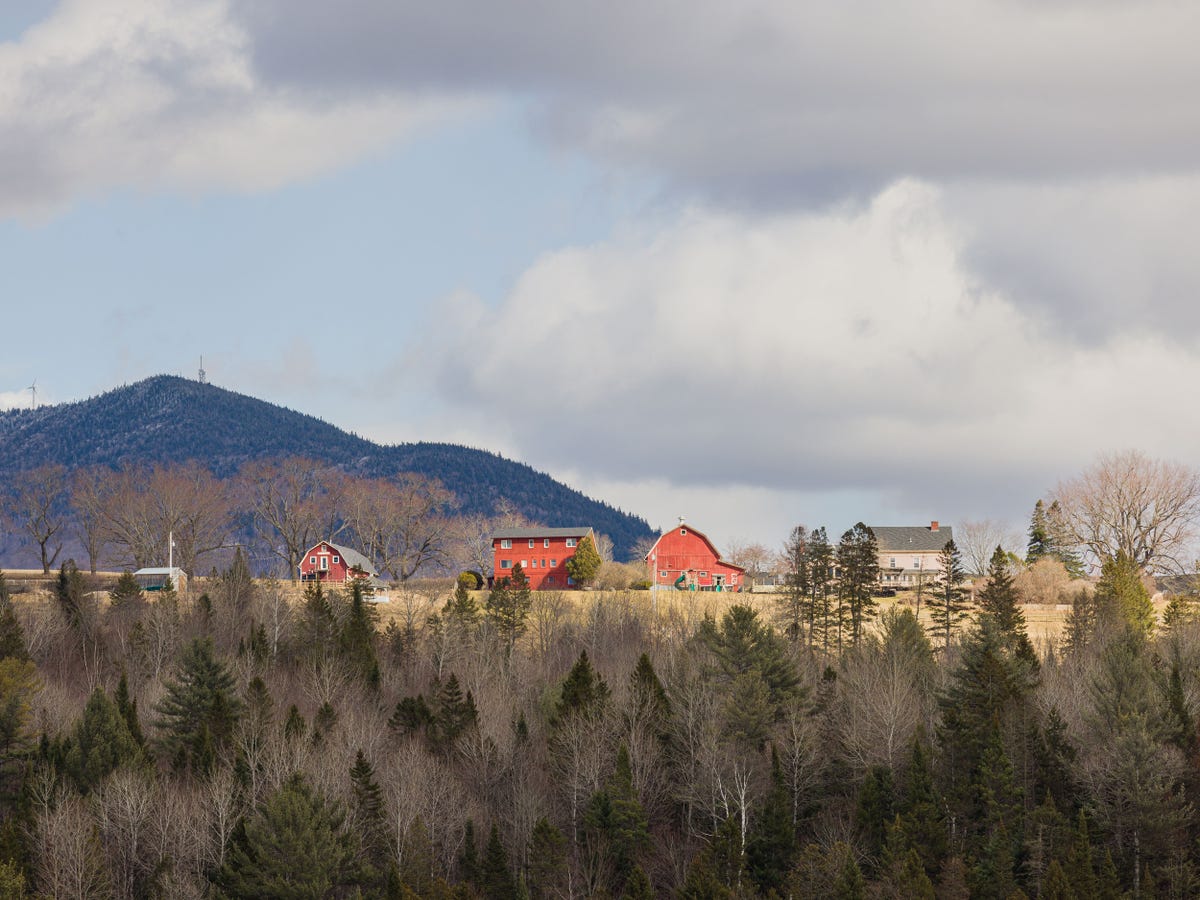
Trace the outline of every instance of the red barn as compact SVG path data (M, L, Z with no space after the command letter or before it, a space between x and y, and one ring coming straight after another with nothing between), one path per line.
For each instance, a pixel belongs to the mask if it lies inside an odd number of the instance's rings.
M299 569L301 581L310 581L315 580L332 583L344 583L354 577L367 578L379 577L372 562L358 551L327 541L322 541L308 550L301 559ZM351 570L360 571L365 575L351 574Z
M574 556L578 543L585 535L595 537L590 527L561 527L557 528L511 528L497 531L493 537L494 564L493 571L495 580L510 576L514 565L520 564L533 590L557 590L575 586L567 573L566 562Z
M683 590L741 591L745 578L745 569L722 560L715 546L704 534L681 522L678 526L660 536L646 556L646 561L650 569L652 583L656 588L673 587Z

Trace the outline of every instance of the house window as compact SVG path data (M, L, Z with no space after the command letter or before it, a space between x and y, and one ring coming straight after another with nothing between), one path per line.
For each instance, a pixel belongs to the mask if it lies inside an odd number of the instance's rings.
M332 563L336 565L340 562L340 559L338 555L334 555L332 558Z
M501 549L511 549L512 545L512 539L501 539L500 543Z
M542 568L546 568L546 560L542 558L541 562L541 566Z
M535 540L533 539L529 539L528 544L529 548L533 548L535 545Z
M555 584L555 575L550 575L546 577L545 582L548 584Z
M549 548L550 546L550 540L549 538L545 538L543 542L543 547L545 548Z
M508 559L503 559L505 560L501 560L500 565L502 569L512 569L512 561Z
M729 577L729 583L731 584L735 584L737 580L737 578L736 574L730 574Z
M699 573L700 577L707 577L708 575L707 571L702 571Z
M520 564L523 569L529 567L528 561L526 560L521 560Z
M577 547L577 540L574 538L567 538L564 544L568 547Z
M895 570L896 566L896 557L891 557L889 561L889 567Z
M921 569L921 557L914 557L913 568L917 569Z
M551 559L550 562L550 567L553 568L557 567L558 563L559 562L555 559Z

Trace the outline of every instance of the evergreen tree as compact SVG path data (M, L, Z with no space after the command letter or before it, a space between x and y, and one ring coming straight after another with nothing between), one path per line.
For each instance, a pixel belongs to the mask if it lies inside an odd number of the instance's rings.
M622 900L654 900L656 895L650 880L640 865L633 867L626 881L625 889L622 895Z
M851 645L856 645L862 636L865 625L874 617L876 607L874 594L879 582L878 551L876 539L873 530L860 522L843 534L837 548L837 566L840 574L838 583L839 597L844 601L846 613L845 625L849 628L848 638ZM841 645L841 634L839 629L839 649Z
M377 613L372 605L366 602L362 583L357 580L352 584L350 606L339 635L339 649L343 658L364 683L373 688L379 687L380 671L375 646Z
M478 886L480 882L481 874L480 862L478 856L478 849L473 820L468 819L464 824L462 849L458 862L459 878L470 884Z
M879 865L879 896L899 898L906 900L935 900L934 887L925 870L923 862L916 849L911 846L898 816L888 827L886 840L882 849Z
M476 724L478 715L474 701L469 691L464 697L456 676L452 673L436 695L429 731L430 742L435 748L445 752L452 750L456 740Z
M552 724L559 724L571 715L593 715L599 713L608 702L610 691L603 679L593 668L584 649L568 674L562 685L560 697L556 705L552 719Z
M297 641L299 652L306 657L319 663L332 656L336 649L338 631L332 607L320 581L316 580L307 584L304 590L302 614L297 630Z
M867 772L860 789L856 817L856 824L863 837L867 853L872 857L876 857L882 852L887 836L887 830L891 824L895 815L895 797L891 770L885 766L875 766Z
M939 557L940 568L936 585L932 590L928 602L932 624L931 629L936 639L942 642L944 649L948 650L954 633L962 622L968 618L968 591L965 585L966 576L960 552L953 540L948 540Z
M508 855L501 839L498 826L493 822L480 870L479 889L485 900L517 900L517 885L512 872L509 867Z
M583 536L578 542L573 555L565 564L569 576L576 585L583 586L590 584L595 578L603 562L590 533Z
M11 599L10 590L3 570L0 570L0 605L7 605Z
M362 858L377 878L385 871L388 854L388 835L385 804L381 789L375 780L375 771L360 748L356 754L355 761L350 770L350 777L354 809L354 831L360 843Z
M731 683L741 675L752 674L759 676L767 687L770 703L776 708L803 695L800 680L794 664L774 629L760 621L757 612L749 606L738 604L730 608L723 616L719 627L713 619L706 616L697 631L696 644L710 651L715 665L714 675L726 683Z
M630 677L629 704L628 720L630 724L640 723L649 727L665 747L670 741L670 722L672 715L672 706L665 689L646 653L642 653Z
M0 598L0 659L14 659L27 662L30 658L26 644L24 632L10 599ZM0 572L0 580L4 574ZM5 585L4 590L6 595L7 589Z
M125 570L118 579L116 583L109 593L110 608L116 610L128 608L138 610L144 605L144 595L140 585L130 571Z
M782 894L795 851L795 831L792 821L791 796L786 786L778 753L772 750L771 785L762 805L749 830L746 848L747 871L762 894L773 891Z
M940 869L947 847L947 841L942 804L936 790L933 775L921 737L917 735L913 741L913 747L907 774L907 784L897 809L899 819L907 842L918 851L926 872L932 874Z
M808 530L801 524L793 528L785 545L783 556L787 567L785 589L772 595L776 602L778 620L786 636L794 643L804 638L811 643L813 624L811 561Z
M497 580L489 594L485 606L485 613L488 620L504 642L510 655L517 641L524 632L529 611L532 604L531 589L527 578L519 561L514 565L511 576Z
M1055 559L1062 563L1069 576L1074 579L1083 578L1086 573L1081 559L1075 550L1058 501L1053 501L1048 509L1040 498L1036 503L1031 519L1029 531L1029 539L1025 561L1027 565L1031 565L1044 558Z
M584 817L585 842L598 861L613 867L621 881L637 861L637 857L649 846L648 822L633 785L631 764L627 748L623 743L619 749L614 772L603 789L592 796Z
M67 756L68 768L80 792L86 794L100 783L105 777L119 766L137 764L140 760L139 748L117 706L101 688L97 687L90 696L75 732L73 745Z
M263 900L339 896L338 891L359 881L350 836L344 831L342 814L310 787L301 775L295 775L269 797L258 812L246 821L241 839L232 842L217 879L227 897Z
M157 745L161 753L177 767L203 771L209 754L219 754L230 742L243 705L233 691L234 678L224 664L215 658L211 639L196 639L186 647L179 663L176 677L165 684L166 694L155 707L158 717L154 724L159 732Z
M981 615L990 616L1008 643L1011 651L1028 660L1032 664L1036 664L1036 654L1026 632L1025 616L1018 606L1019 599L1013 578L1009 571L1009 556L998 545L990 560L987 575L987 582L978 595L979 610Z
M1080 895L1076 893L1058 860L1051 860L1041 885L1040 900L1078 900ZM1093 894L1084 894L1084 898L1092 898Z
M567 858L567 839L543 816L534 826L530 840L528 858L528 872L529 890L532 900L548 900L559 895L566 884L568 871Z
M1100 579L1095 589L1095 600L1101 624L1111 623L1127 628L1144 637L1151 635L1155 626L1155 615L1149 594L1142 583L1140 570L1130 557L1120 550L1117 555L1105 560L1102 566Z
M1028 532L1029 536L1025 561L1027 565L1032 565L1040 559L1052 555L1053 547L1044 503L1040 498L1035 504Z
M137 699L130 696L127 677L124 669L122 669L114 699L118 711L127 726L130 735L139 747L144 746L145 742L145 737L141 727Z

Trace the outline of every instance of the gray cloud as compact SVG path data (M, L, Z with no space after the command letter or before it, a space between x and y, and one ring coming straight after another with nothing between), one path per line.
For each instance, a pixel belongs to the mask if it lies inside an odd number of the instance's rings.
M536 126L547 136L625 165L642 166L706 188L756 196L827 193L830 184L870 191L902 174L935 179L1002 175L1037 179L1062 175L1191 171L1200 152L1200 122L1193 114L1192 89L1200 70L1190 37L1200 25L1200 9L1185 4L1023 3L1006 0L927 0L898 4L877 0L848 4L678 2L553 4L528 0L496 5L456 0L431 5L355 0L332 5L311 0L256 0L236 7L252 39L256 67L267 81L355 90L402 87L446 91L492 91L534 97Z

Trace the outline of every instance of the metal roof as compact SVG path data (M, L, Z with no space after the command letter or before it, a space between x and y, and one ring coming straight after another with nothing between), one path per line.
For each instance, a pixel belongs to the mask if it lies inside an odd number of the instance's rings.
M378 575L375 565L371 560L357 550L325 540L315 545L306 552L306 558L315 549L323 545L327 545L339 554L349 568L359 568L371 575Z
M495 531L492 539L519 539L565 537L580 537L592 533L592 527L577 526L577 527L518 528L502 529Z
M870 526L875 535L879 552L940 552L948 541L952 540L952 526L940 526L937 531L933 531L930 526Z

